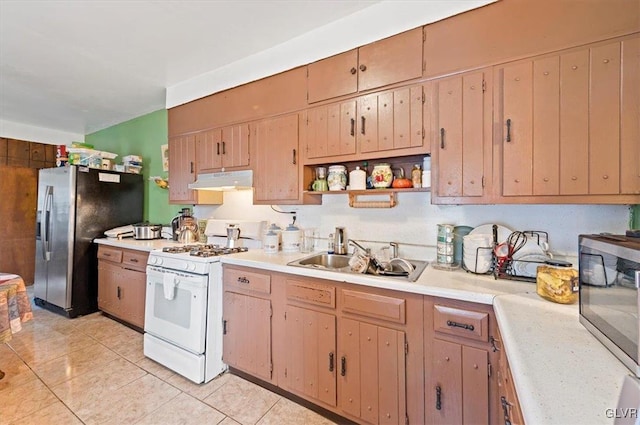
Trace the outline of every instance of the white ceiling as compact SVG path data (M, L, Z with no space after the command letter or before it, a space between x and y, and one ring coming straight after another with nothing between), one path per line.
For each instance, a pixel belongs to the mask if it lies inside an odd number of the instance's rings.
M90 133L164 107L168 104L167 89L178 90L185 86L184 92L173 97L189 100L263 76L257 70L240 81L233 64L258 67L259 62L246 60L261 57L266 71L270 66L267 51L276 53L293 40L306 41L306 56L295 43L298 60L313 61L323 56L309 56L316 43L308 40L330 39L332 34L345 34L345 23L351 32L358 32L358 19L370 18L374 11L386 21L403 20L405 28L389 25L381 33L367 32L376 39L426 23L425 18L412 12L418 4L434 13L431 21L489 2L481 0L376 1L298 0L267 1L253 0L229 1L186 1L50 0L40 1L0 0L0 125L0 134L11 123L82 135ZM217 81L209 91L197 94L188 83L208 76ZM353 47L342 39L343 49L325 48L322 53L335 53ZM216 70L225 70L224 74L216 74ZM416 24L411 19L422 19Z

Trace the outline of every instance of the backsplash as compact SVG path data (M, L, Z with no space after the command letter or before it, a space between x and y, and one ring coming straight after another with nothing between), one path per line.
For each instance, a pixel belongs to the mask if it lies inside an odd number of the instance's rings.
M398 205L391 209L358 209L349 207L347 195L324 195L322 205L294 206L273 206L280 211L295 211L298 225L303 228L312 227L317 229L320 239L317 246L321 250L326 249L326 239L336 226L345 226L348 237L363 242L374 249L381 246L372 242L400 241L400 255L407 258L426 259L435 259L437 224L465 225L475 227L482 224L491 223L501 224L515 230L538 230L548 232L551 251L559 255L576 256L578 234L607 232L621 234L627 229L629 222L629 206L623 205L476 205L454 206L430 205L430 192L398 193ZM293 215L276 213L270 206L252 205L252 191L239 191L224 193L224 204L219 206L195 206L194 215L199 218L263 220L277 223L283 227L292 222Z

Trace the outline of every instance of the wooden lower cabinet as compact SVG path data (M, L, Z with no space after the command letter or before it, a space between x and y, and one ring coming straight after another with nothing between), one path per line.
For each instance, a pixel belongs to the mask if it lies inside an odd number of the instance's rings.
M497 399L497 384L496 371L498 364L498 352L494 350L497 333L497 328L491 306L431 297L425 297L425 406L426 424L491 424L500 423Z
M525 423L518 399L509 365L502 341L502 338L498 330L497 345L500 351L499 362L499 366L497 372L498 400L499 404L497 418L500 419L496 422L500 424L521 425Z
M356 320L341 319L339 342L339 370L340 408L351 416L372 424L387 423L397 424L404 423L406 417L406 381L405 336L404 332Z
M223 359L225 363L268 381L271 380L271 305L269 300L241 294L225 291L223 301Z
M101 245L98 249L98 308L108 314L140 329L144 328L146 285L146 274L145 269L148 256L146 252L130 250Z

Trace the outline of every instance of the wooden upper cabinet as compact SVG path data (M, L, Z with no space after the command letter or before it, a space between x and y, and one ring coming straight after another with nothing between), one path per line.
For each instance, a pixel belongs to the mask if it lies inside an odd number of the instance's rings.
M446 197L478 197L484 195L484 175L489 172L490 157L491 129L491 80L487 81L486 75L491 70L486 70L448 78L428 84L425 90L434 108L427 113L432 114L434 123L431 153L433 166L435 170L433 194L434 199Z
M497 128L501 128L501 139L498 145L502 180L502 196L529 196L532 201L553 200L553 196L581 196L573 199L578 202L601 201L620 203L637 203L632 195L640 194L640 126L638 118L640 107L640 38L636 35L611 42L600 42L581 48L521 61L498 68L497 75L500 86Z
M358 50L354 49L313 63L308 65L308 79L307 83L308 97L308 102L311 103L354 93L358 91Z
M622 87L621 92L620 151L620 188L622 194L640 194L640 73L640 35L630 39L622 41Z
M193 183L196 178L196 166L195 162L196 158L196 145L195 136L190 135L171 138L168 142L169 146L169 168L170 172L169 199L170 203L185 203L190 204L196 202L196 193L188 188L188 184Z
M619 194L620 149L619 134L620 118L620 72L621 68L620 53L620 42L596 47L590 49L589 132L589 194Z
M260 121L252 125L252 131L256 155L254 179L254 204L292 203L299 200L301 190L299 186L300 182L299 151L299 114L291 114L280 117Z
M637 0L583 1L578 8L574 1L543 0L529 1L506 0L496 2L425 26L424 56L426 61L425 76L436 76L533 56L633 33L639 31L640 11Z
M206 173L222 171L228 169L236 169L247 168L249 165L249 127L247 123L242 125L232 126L206 131L197 135L197 173Z
M422 27L402 33L308 65L308 77L307 86L309 103L316 102L362 91L370 90L388 85L421 77L423 65L422 51L423 35Z
M307 113L307 119L306 158L320 158L337 155L346 155L355 154L356 150L355 124L356 110L356 100L349 101L321 106L309 109Z

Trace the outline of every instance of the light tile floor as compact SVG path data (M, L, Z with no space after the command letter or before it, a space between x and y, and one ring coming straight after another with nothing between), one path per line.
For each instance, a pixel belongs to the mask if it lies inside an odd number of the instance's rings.
M16 334L10 342L0 345L0 369L7 374L0 382L0 424L65 424L199 424L242 425L333 424L333 422L289 400L236 376L227 373L205 384L197 385L144 356L141 334L98 313L70 320L33 305L35 319L23 324L23 330Z

